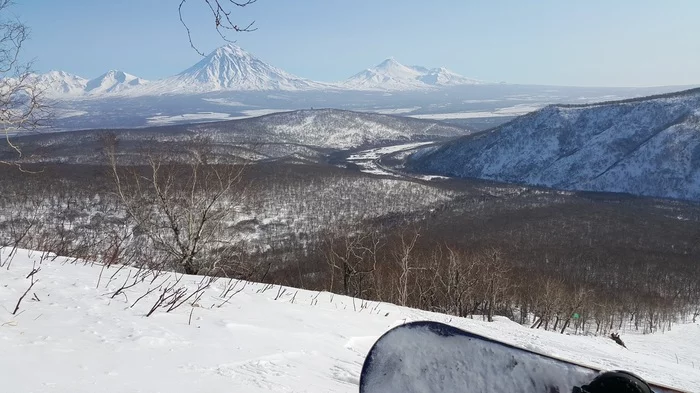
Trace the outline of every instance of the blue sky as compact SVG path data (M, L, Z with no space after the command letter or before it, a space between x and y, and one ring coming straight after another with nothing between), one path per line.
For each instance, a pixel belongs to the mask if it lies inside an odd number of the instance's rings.
M342 80L391 56L407 65L442 66L469 77L514 83L591 86L643 86L700 84L700 0L655 1L649 0L590 0L575 2L564 0L501 0L487 1L449 0L259 0L255 4L234 10L233 18L242 25L255 20L258 31L233 35L240 46L267 62L303 77L324 81ZM57 69L92 78L110 69L119 69L147 79L155 79L179 73L201 58L189 45L185 31L178 18L178 0L16 0L16 5L10 10L32 29L31 40L25 48L25 57L36 59L36 69L41 72ZM215 32L207 15L204 0L187 0L184 10L198 48L207 53L225 43Z

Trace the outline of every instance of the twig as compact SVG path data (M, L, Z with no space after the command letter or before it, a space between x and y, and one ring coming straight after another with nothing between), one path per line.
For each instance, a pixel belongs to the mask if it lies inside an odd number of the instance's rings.
M34 280L34 275L40 271L41 267L37 268L33 268L29 275L25 278L31 278L31 283L29 287L23 294L19 299L13 312L12 311L12 315L16 315L20 307L20 305L25 296L29 293L37 281Z
M244 284L241 288L234 292L229 296L220 304L216 307L219 308L228 303L233 297L234 296L244 290L248 282L244 280Z
M144 294L138 298L136 300L130 307L131 308L133 308L139 301L153 292L158 289L162 287L162 285L170 279L170 277L167 277L165 280L158 285L152 288L151 288Z

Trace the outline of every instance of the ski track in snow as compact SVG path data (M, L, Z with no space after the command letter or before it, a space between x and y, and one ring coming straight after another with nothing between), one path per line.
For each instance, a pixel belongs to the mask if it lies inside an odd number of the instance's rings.
M149 317L144 317L158 296L158 290L131 306L150 286L173 278L172 274L163 274L150 285L150 278L112 298L113 294L136 270L110 267L100 275L101 266L72 262L64 258L41 260L42 253L19 250L9 269L0 269L0 391L18 393L134 392L138 393L223 392L356 392L364 356L378 337L392 327L413 320L436 320L520 346L595 365L628 369L656 382L672 385L694 392L700 391L700 324L676 325L670 332L644 335L623 331L621 335L629 349L624 349L605 337L570 336L530 329L503 318L487 323L478 318L466 319L330 294L286 288L276 301L280 288L249 283L227 303L220 307L227 280L217 280L193 308L187 304L167 314L162 308ZM41 269L36 275L37 282L21 304L18 315L11 314L19 298L29 286L28 273L41 263ZM201 278L186 275L181 282L193 291ZM7 263L8 249L1 249L0 262Z

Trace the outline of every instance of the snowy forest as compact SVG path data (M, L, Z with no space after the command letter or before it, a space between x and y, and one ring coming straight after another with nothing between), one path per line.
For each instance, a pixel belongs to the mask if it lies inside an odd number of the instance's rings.
M213 0L94 1L0 0L0 392L129 392L480 393L690 393L700 391L700 56L697 48L699 5L562 3L389 2Z
M439 183L369 175L324 164L242 162L238 164L210 163L211 149L202 140L178 146L174 157L160 151L143 155L141 163L122 164L119 142L114 134L106 133L99 154L104 160L104 165L42 164L2 173L0 240L3 247L41 250L86 261L252 281L348 295L358 299L380 301L463 317L478 316L489 320L500 315L536 329L601 335L622 330L649 332L669 330L673 323L695 321L700 314L700 291L696 219L700 219L700 208L690 203L588 193L565 192L476 181Z

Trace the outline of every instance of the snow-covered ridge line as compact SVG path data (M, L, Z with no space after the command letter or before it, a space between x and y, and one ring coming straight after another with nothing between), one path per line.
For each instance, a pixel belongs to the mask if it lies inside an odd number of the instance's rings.
M450 71L443 67L431 69L418 66L406 67L390 58L373 68L368 69L344 81L331 83L315 81L294 75L263 61L233 44L228 44L215 50L194 65L176 75L150 82L121 71L112 70L92 80L87 79L61 71L54 71L36 76L48 95L59 98L64 97L98 97L107 95L130 96L177 94L194 94L221 91L297 91L320 90L422 90L453 86L479 84L483 82L467 78Z
M513 120L491 131L445 143L430 151L424 150L412 156L410 164L415 170L451 176L471 177L571 190L617 192L646 196L700 201L700 89L691 89L683 92L604 103L585 105L551 105Z
M450 86L469 85L483 84L484 82L464 77L453 72L443 67L431 69L419 66L406 66L400 63L393 58L389 58L375 67L367 69L353 76L341 84L348 89L371 90L418 90L433 89Z

